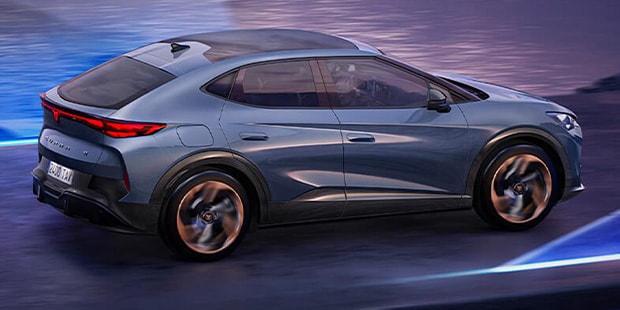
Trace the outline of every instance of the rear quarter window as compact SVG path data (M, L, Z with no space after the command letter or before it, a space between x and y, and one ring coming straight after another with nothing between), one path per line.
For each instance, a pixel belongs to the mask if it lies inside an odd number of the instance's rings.
M218 96L226 98L228 97L236 76L236 72L232 72L209 83L204 89L208 92Z
M59 94L65 100L89 106L114 109L120 108L158 87L166 83L175 78L174 75L163 70L134 59L122 56L114 59L90 70L66 82L59 87Z

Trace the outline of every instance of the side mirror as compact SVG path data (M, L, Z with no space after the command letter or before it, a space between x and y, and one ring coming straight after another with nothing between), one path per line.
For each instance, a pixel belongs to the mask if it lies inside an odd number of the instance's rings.
M429 110L434 110L440 113L447 113L451 111L451 107L446 101L446 96L440 91L431 87L428 91L428 95L427 108Z

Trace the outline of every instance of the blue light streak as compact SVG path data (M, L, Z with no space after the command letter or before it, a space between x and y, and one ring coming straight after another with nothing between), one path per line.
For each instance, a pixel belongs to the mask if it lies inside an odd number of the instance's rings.
M393 278L387 280L361 284L360 286L389 285L394 285L407 284L424 281L446 279L456 278L472 276L531 271L545 269L573 266L578 265L618 261L620 261L620 254L611 254L592 257L588 257L535 263L519 265L505 266L504 265L496 267L445 273L417 276Z
M543 262L533 263L518 265L504 265L497 267L488 269L490 273L503 273L535 270L553 268L563 267L586 264L598 263L614 261L620 261L620 254L610 254L608 255L602 255L598 256L577 258L560 260Z
M0 147L15 146L29 145L33 145L38 143L38 138L34 138L30 139L20 139L16 140L0 141Z
M496 267L426 275L407 277L398 277L376 282L361 284L362 286L377 285L391 285L406 284L432 280L447 279L483 275L487 275L530 271L599 263L620 261L620 254L618 250L620 246L620 241L614 234L620 220L620 209L538 248ZM600 239L587 249L590 253L583 253L583 248L576 245L590 242L591 235L602 236L610 236L611 239ZM601 255L587 255L596 253Z
M619 233L616 228L620 223L620 209L619 209L561 237L534 250L503 264L502 266L527 265L534 263L542 263L550 261L563 261L582 258L595 257L603 257L615 254L620 253L620 242Z

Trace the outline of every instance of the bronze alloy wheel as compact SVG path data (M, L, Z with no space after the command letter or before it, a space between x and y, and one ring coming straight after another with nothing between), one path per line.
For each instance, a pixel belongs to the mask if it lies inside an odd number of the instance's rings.
M237 192L226 183L218 181L208 181L196 185L187 192L181 201L177 214L177 228L180 236L184 243L193 250L200 253L209 254L218 252L229 246L239 235L244 216L243 202Z
M249 215L243 187L232 177L225 173L217 171L206 171L191 177L176 188L168 205L165 218L163 218L163 228L160 232L169 246L184 257L199 260L216 260L230 253L243 238L248 222Z
M551 173L545 163L539 158L533 155L527 154L519 154L509 158L502 163L496 171L491 182L491 199L496 212L507 221L514 223L523 223L536 218L542 213L549 204L551 196L552 188Z
M557 178L554 166L546 153L538 147L530 145L513 145L499 152L489 163L479 182L474 208L481 218L496 227L512 230L522 230L535 226L547 215L554 204L557 186Z

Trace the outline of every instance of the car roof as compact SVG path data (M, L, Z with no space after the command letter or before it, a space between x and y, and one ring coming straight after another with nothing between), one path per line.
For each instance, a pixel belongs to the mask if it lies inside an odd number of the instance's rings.
M173 74L178 77L197 70L203 70L217 74L232 69L230 66L241 66L253 63L273 60L309 57L348 56L368 56L382 54L379 50L370 45L341 37L310 31L286 29L257 29L253 30L233 30L185 35L157 42L138 48L123 55L151 65Z
M358 46L353 42L343 38L316 32L302 30L284 29L254 29L250 30L233 30L195 34L168 39L160 42L163 43L171 43L193 41L202 43L210 47L203 55L212 63L227 59L260 53L284 51L305 50L329 50L338 49L359 50Z

